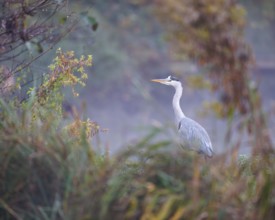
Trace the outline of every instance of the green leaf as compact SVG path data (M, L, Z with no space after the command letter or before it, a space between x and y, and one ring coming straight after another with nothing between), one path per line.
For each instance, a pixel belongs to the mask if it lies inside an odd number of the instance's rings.
M62 16L61 18L60 16L59 23L62 24L63 24L67 21L68 17L66 16Z
M94 31L96 31L98 27L98 23L96 19L95 18L95 17L88 15L88 11L83 11L85 12L81 12L80 14L82 17L84 21L87 25L91 26L91 29Z
M91 26L93 31L96 31L98 27L98 23L96 19L95 18L91 16L87 16L87 18L89 22L89 23Z

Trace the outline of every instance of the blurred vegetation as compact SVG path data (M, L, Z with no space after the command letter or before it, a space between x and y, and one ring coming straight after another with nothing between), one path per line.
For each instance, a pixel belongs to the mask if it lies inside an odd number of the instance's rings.
M77 96L77 85L84 86L88 75L84 69L92 65L92 56L77 56L73 51L64 52L60 49L45 75L40 85L28 86L25 99L21 99L10 95L9 87L16 84L15 90L19 89L21 81L12 77L15 72L22 74L21 64L26 67L31 61L23 59L12 68L7 68L8 62L1 66L0 97L0 218L5 220L22 219L32 220L109 219L238 219L273 219L275 215L275 153L268 138L269 132L265 126L261 108L260 98L256 88L250 86L247 72L252 55L250 50L242 40L241 34L244 24L244 10L233 1L213 1L211 5L203 1L165 1L159 0L153 2L157 7L155 12L160 16L164 29L171 33L179 51L209 70L212 81L206 83L198 78L191 79L192 83L214 89L224 89L225 97L222 101L221 115L230 119L235 111L246 116L245 126L252 126L253 146L259 150L251 156L239 156L236 148L207 161L196 154L179 150L170 150L176 144L170 140L158 138L166 129L153 126L148 134L114 156L110 156L108 150L96 151L97 147L92 145L91 141L101 129L97 124L70 106L64 107L63 87L67 86L72 89L72 93ZM1 37L13 36L12 41L7 41L10 46L4 47L4 53L12 54L18 50L6 51L13 47L23 48L29 42L19 34L24 30L27 33L32 30L29 26L7 30L8 13L15 13L16 21L24 22L24 17L33 18L28 9L44 10L40 6L51 6L64 1L37 1L5 1L4 8L10 7L2 19L5 25L1 25ZM99 24L89 13L83 12L79 16L89 22L91 30L96 30ZM143 0L137 1L129 1L129 8L152 5ZM107 2L95 1L99 8L105 9ZM41 31L30 41L40 37ZM179 14L184 14L183 19L179 19ZM175 30L185 30L186 34ZM13 61L12 55L8 60ZM127 1L114 1L122 3ZM115 18L119 20L119 14Z
M0 146L1 173L0 178L0 213L1 219L104 219L273 219L275 207L275 170L274 151L268 157L256 156L251 157L243 156L238 158L235 154L229 155L217 155L210 161L205 161L197 155L180 150L175 152L166 150L173 145L169 140L155 141L155 137L161 133L161 129L155 128L144 138L119 154L115 157L109 158L108 152L101 154L94 151L86 134L87 124L80 124L78 136L72 136L66 129L56 125L56 114L44 109L47 113L47 120L38 116L34 120L29 108L19 111L1 99Z

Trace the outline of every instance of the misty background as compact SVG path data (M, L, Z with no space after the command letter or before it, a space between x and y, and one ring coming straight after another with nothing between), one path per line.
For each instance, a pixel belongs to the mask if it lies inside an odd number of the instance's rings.
M176 144L177 134L172 106L172 98L175 90L170 87L150 82L151 78L165 78L169 75L174 75L180 78L183 84L183 93L181 104L184 113L204 126L210 135L215 151L220 152L224 151L223 146L233 146L238 139L238 132L233 131L232 136L228 145L229 122L222 119L217 119L214 114L205 108L208 102L219 99L220 94L203 89L194 88L189 82L190 76L202 75L203 71L190 62L179 61L175 54L171 53L169 43L161 26L153 15L151 9L137 5L120 4L119 1L94 1L90 3L84 1L70 3L73 9L79 12L86 10L95 17L99 25L96 31L91 30L83 20L71 34L57 46L64 50L74 50L77 55L88 54L93 54L93 66L87 70L89 76L86 87L78 88L79 98L74 98L66 89L66 105L76 105L78 110L86 112L87 117L99 124L100 127L107 131L101 131L93 140L95 145L109 150L111 154L116 152L145 134L152 127L158 127L166 129L160 138L175 139ZM243 0L247 15L245 38L252 48L255 56L255 67L250 71L255 83L259 88L264 106L265 113L267 114L269 126L274 130L275 96L274 90L275 80L275 26L266 18L265 10ZM33 72L43 74L55 56L55 50L53 50L31 68ZM249 153L249 138L242 138L240 153ZM234 118L233 124L238 127L238 118ZM85 110L82 109L85 102ZM108 10L105 9L108 3Z

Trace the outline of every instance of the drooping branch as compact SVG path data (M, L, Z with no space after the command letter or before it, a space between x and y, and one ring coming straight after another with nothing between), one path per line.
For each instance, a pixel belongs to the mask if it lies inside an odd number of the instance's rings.
M63 16L59 14L59 20L55 17L62 9L67 2L66 0L62 1L44 0L33 0L29 1L25 0L19 0L15 1L5 0L4 1L0 9L2 15L0 18L0 62L10 62L17 63L16 67L11 70L14 73L27 67L42 54L57 43L75 26L75 21L70 22L66 22L68 15L64 16L63 21L60 17ZM26 59L26 56L22 56L28 52L32 54L32 56ZM28 65L21 65L22 62ZM18 64L21 67L18 69Z

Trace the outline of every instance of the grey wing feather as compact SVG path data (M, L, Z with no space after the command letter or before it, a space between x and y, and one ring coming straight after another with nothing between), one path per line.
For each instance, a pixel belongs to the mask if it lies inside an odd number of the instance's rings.
M178 129L182 143L181 142L182 146L196 151L199 153L207 155L208 157L212 157L213 155L213 151L211 141L205 129L199 124L195 121L189 118L183 118L180 122L178 126Z

